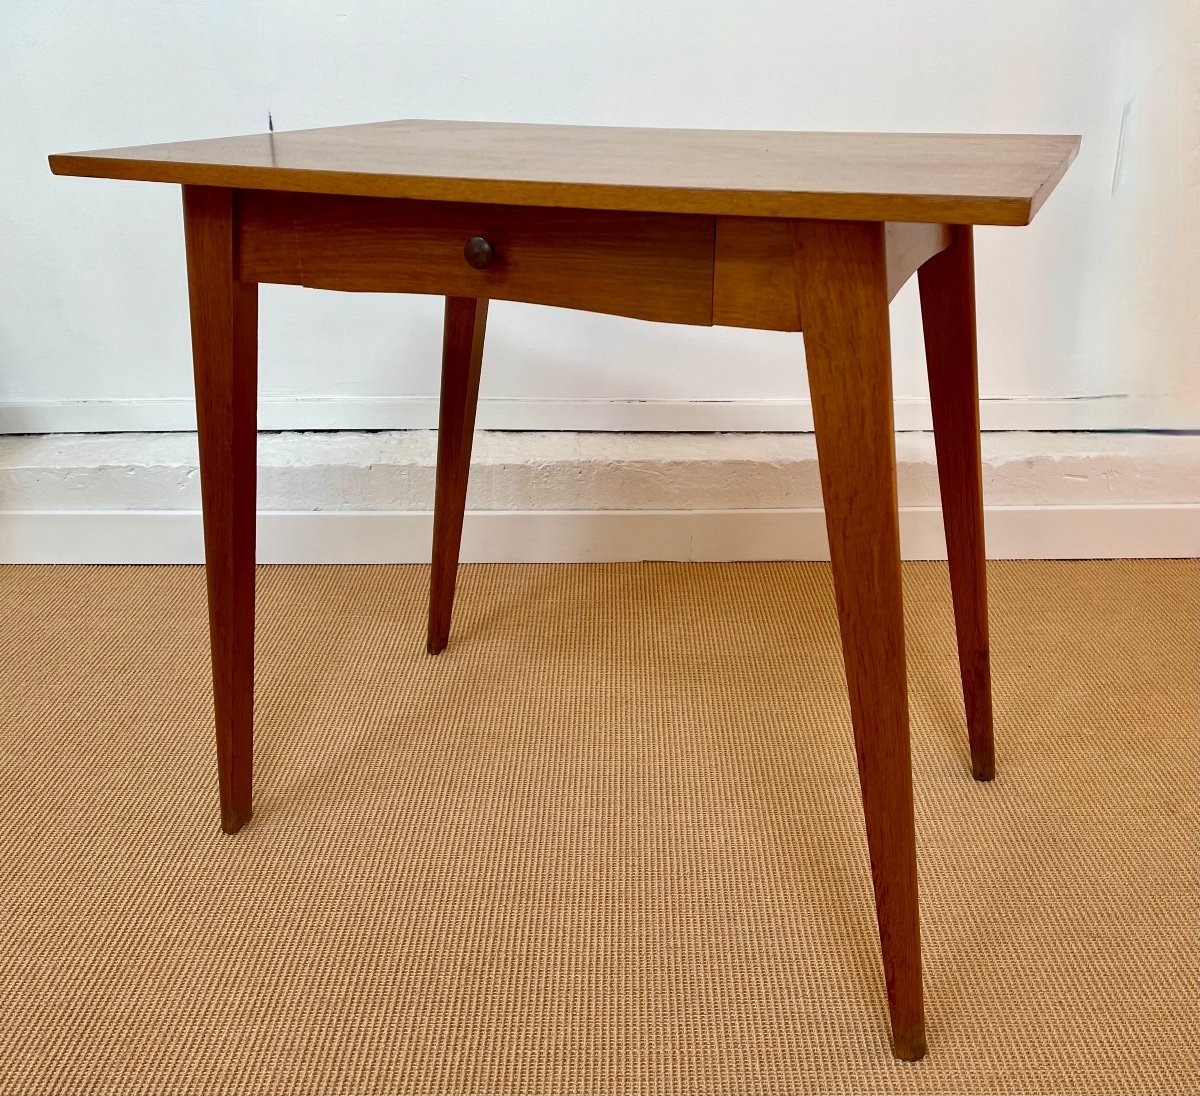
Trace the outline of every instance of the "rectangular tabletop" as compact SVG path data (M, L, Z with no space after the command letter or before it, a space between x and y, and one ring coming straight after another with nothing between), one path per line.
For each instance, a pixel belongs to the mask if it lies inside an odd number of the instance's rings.
M852 133L682 130L407 120L54 155L49 160L55 174L315 193L635 211L767 217L1026 225L1076 156L1080 137L1045 135Z

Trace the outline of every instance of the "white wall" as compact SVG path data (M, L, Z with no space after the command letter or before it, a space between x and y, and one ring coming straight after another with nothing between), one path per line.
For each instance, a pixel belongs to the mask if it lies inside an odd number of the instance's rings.
M52 178L44 160L52 152L263 130L269 110L282 130L407 116L707 127L1083 133L1082 155L1031 229L980 229L978 256L985 423L1010 427L1200 426L1197 307L1197 5L1186 0L738 0L607 0L491 0L5 0L0 21L0 425L15 430L159 428L185 425L190 382L178 191L163 185ZM800 336L674 327L499 302L491 318L483 396L507 398L505 425L706 428L805 425ZM440 302L265 287L263 292L261 389L272 410L264 426L412 425L432 422ZM897 394L918 409L925 390L916 299L910 285L893 306ZM293 407L294 396L359 400ZM665 404L608 404L610 400L661 400Z

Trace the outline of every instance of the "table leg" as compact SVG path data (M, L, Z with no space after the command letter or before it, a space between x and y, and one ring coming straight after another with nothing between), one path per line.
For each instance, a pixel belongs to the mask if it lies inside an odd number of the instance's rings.
M427 640L428 653L437 654L446 648L450 631L464 515L488 305L488 300L447 296L445 310L431 580Z
M944 525L946 536L962 684L968 728L973 774L977 780L992 780L995 771L987 609L980 443L972 226L953 226L950 246L927 261L918 273Z
M796 221L797 288L810 383L823 494L892 1030L892 1050L897 1058L916 1060L926 1053L900 566L884 229L879 223Z
M257 284L238 282L233 191L220 187L184 186L183 197L196 398L222 830L233 834L250 818L252 805L257 354Z

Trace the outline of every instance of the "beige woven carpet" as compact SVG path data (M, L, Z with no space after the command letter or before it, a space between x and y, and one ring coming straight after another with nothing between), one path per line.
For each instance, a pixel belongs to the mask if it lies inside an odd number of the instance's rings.
M1200 1090L1197 951L1197 566L1179 562L995 563L991 575L1000 777L988 787L969 779L944 567L917 563L905 571L931 1055L915 1066L892 1061L828 567L812 564L465 567L452 647L436 660L423 654L424 567L276 567L260 570L257 816L237 837L218 833L201 570L194 568L9 568L0 570L0 871L0 1091L7 1094L702 1093L1180 1093Z

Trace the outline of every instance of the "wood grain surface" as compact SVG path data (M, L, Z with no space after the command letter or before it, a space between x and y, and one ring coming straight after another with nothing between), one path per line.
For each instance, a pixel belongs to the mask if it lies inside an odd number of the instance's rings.
M234 193L226 188L183 187L183 202L195 383L222 830L235 833L252 815L253 734L257 352L257 284L238 282L235 271L236 226Z
M890 302L909 279L933 256L945 249L950 243L952 226L943 224L927 224L895 222L885 224L885 251L887 282L887 295Z
M406 120L53 155L49 164L56 174L321 193L618 210L778 217L1019 225L1028 223L1078 153L1079 137L1064 135L845 133L652 129Z
M800 332L803 325L793 263L794 223L770 218L717 217L715 233L713 292L713 325ZM950 226L939 224L893 222L885 223L885 253L888 301L892 299L922 263L948 245Z
M914 1061L926 1053L897 503L884 225L879 224L803 222L796 225L796 266L822 487L891 1022L893 1054Z
M527 207L465 203L377 199L248 190L240 192L240 276L248 280L352 291L432 293L445 296L514 300L618 314L648 320L708 325L712 316L713 219L701 216ZM483 270L470 266L463 247L471 237L484 237L495 250L495 260Z
M488 300L448 296L445 303L431 579L427 635L427 653L437 654L446 648L450 633L484 344Z
M955 617L959 659L974 777L990 781L995 774L980 440L972 228L968 226L954 226L950 246L924 264L918 274L939 479Z

